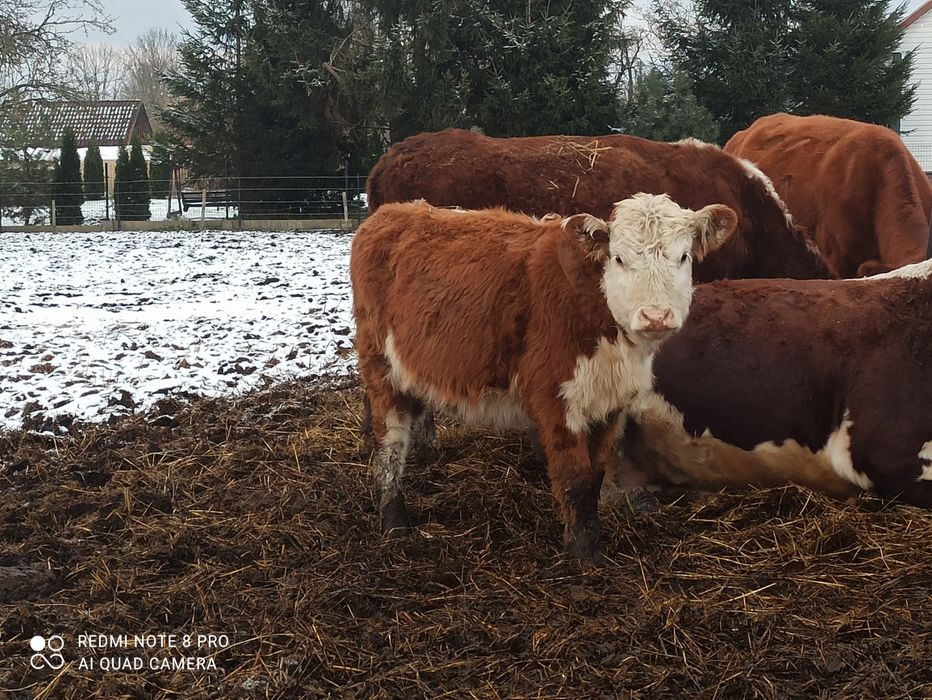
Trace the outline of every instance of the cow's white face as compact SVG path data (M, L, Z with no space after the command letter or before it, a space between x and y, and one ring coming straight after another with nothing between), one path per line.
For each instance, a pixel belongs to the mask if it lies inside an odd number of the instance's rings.
M650 345L658 343L680 328L686 319L692 296L692 261L703 257L723 244L737 227L737 215L726 205L710 205L696 212L680 207L667 196L641 193L617 203L611 219L607 224L587 215L580 228L591 238L587 243L591 254L602 260L604 265L602 284L608 307L620 329L637 345Z

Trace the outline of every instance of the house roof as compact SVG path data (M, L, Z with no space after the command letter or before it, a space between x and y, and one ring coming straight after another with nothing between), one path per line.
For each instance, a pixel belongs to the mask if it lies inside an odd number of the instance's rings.
M929 0L920 6L905 18L901 21L900 25L903 29L907 28L927 13L932 7L932 0Z
M31 104L19 118L27 124L46 124L53 143L48 145L55 145L59 143L66 128L71 128L74 133L78 147L85 147L93 140L101 146L111 146L128 145L135 134L144 142L151 141L152 129L144 104L136 100L105 100L101 101L78 101L38 102ZM47 144L34 144L38 146Z

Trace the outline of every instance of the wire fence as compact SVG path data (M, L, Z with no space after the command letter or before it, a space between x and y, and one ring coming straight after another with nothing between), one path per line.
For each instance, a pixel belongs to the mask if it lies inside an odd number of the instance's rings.
M47 181L0 181L0 226L40 225L61 226L104 222L226 219L338 219L358 224L368 211L365 190L366 175L341 176L294 176L239 178L218 178L182 183L176 180L160 182L134 181L106 182L95 188L79 183L51 183Z
M922 168L927 174L932 173L932 140L925 138L915 138L903 133L902 138L904 143Z

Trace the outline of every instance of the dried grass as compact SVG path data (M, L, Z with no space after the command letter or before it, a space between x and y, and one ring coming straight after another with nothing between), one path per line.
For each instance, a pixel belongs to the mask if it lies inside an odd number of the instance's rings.
M316 387L294 384L232 400L196 399L188 406L166 399L151 412L106 426L76 426L69 440L17 433L0 436L0 565L49 565L57 579L51 589L0 607L0 685L10 698L282 698L347 697L916 698L932 696L932 543L932 514L868 499L854 508L796 488L705 495L679 500L648 516L603 509L604 547L611 561L596 567L567 560L557 551L561 533L542 468L521 438L443 425L444 459L409 469L409 506L419 527L416 535L391 542L376 536L367 465L358 434L360 399L356 386ZM73 641L77 633L196 632L229 633L235 645L216 654L216 673L78 671ZM69 664L59 673L28 669L28 639L35 633L65 635Z
M599 146L599 140L595 139L586 143L582 143L566 139L552 139L547 148L559 156L566 154L570 155L574 160L581 173L585 174L593 170L601 154L611 150L611 146ZM571 198L575 198L582 176L577 175L573 183ZM551 189L560 190L560 185L552 180L548 180Z

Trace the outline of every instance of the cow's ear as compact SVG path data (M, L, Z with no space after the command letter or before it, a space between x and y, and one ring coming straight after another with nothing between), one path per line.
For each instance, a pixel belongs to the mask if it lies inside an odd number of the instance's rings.
M574 233L585 251L586 256L595 261L604 261L608 256L610 234L608 224L603 220L588 214L577 214L564 220L562 224L563 228Z
M738 218L734 210L724 204L715 204L704 207L695 213L696 234L693 246L693 251L697 260L701 260L724 244L736 230Z

